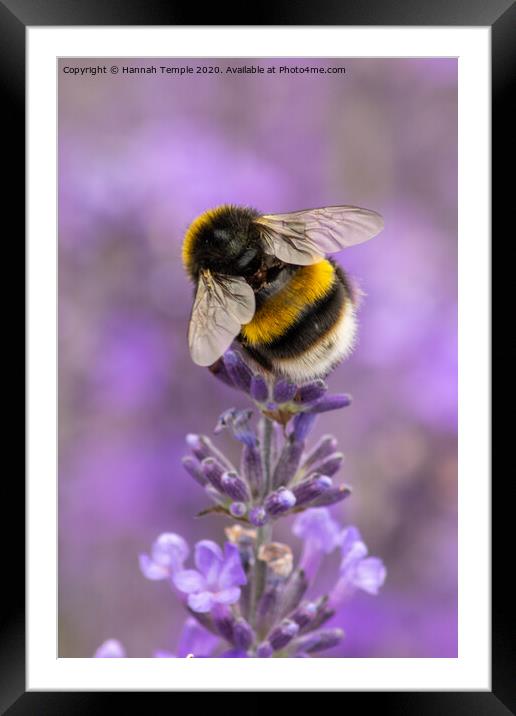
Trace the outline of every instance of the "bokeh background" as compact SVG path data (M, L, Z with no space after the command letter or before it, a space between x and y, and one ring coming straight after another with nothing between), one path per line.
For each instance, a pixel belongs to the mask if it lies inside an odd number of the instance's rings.
M94 60L60 60L59 84L59 656L89 657L107 637L122 639L130 656L151 656L155 649L174 649L184 616L168 584L148 582L139 572L137 558L161 531L177 531L191 541L201 538L224 539L221 517L193 518L206 504L201 490L180 468L186 432L211 432L222 410L246 404L242 397L190 362L185 338L192 294L180 262L181 239L190 221L207 208L225 202L249 204L267 213L341 203L356 204L382 212L386 228L377 239L342 253L338 259L366 292L360 313L360 342L352 357L330 376L330 389L351 392L355 403L344 411L320 417L313 438L332 431L347 457L342 477L355 488L352 498L332 510L341 521L358 525L372 554L383 557L389 576L379 597L359 593L335 620L348 635L333 657L452 657L457 655L457 63L455 59L181 60ZM195 74L186 76L135 74L73 76L62 67L178 65L241 65L345 66L346 74L233 75ZM236 459L237 447L223 434L217 443ZM337 555L320 575L329 584Z

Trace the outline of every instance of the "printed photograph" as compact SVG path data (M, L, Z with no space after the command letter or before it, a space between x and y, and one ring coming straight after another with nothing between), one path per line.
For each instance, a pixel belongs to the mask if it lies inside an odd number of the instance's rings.
M455 658L457 651L457 58L65 58L58 60L58 465L58 656L64 658Z

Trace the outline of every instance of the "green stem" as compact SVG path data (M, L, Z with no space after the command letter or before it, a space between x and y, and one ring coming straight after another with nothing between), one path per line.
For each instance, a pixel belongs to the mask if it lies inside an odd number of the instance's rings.
M271 541L272 535L272 525L268 524L258 528L255 547L255 561L254 565L250 609L250 620L252 627L256 626L257 618L257 606L264 589L266 580L266 564L263 560L259 560L258 556L261 546ZM263 433L262 452L264 475L264 482L265 488L262 497L270 492L271 487L272 477L271 453L273 430L273 424L271 420L264 417L265 424Z

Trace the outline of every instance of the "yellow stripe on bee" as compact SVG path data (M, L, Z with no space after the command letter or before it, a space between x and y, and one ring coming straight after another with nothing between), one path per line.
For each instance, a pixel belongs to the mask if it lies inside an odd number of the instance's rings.
M327 259L317 263L299 268L285 286L276 294L265 301L263 305L258 308L251 322L242 327L242 335L250 345L268 344L279 338L290 328L294 325L306 307L326 296L333 285L335 275L333 266Z
M184 267L188 272L191 270L192 258L195 240L199 233L207 227L219 215L228 209L231 205L225 204L206 211L200 215L191 223L186 232L182 247L182 258Z

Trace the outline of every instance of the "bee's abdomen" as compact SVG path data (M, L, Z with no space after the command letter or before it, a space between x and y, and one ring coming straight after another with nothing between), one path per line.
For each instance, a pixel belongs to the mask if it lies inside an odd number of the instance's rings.
M290 377L295 380L302 380L325 374L348 353L352 346L355 330L355 322L351 290L344 272L330 260L324 260L319 263L298 268L278 292L265 299L258 307L253 320L242 329L241 341L252 357L265 368Z

